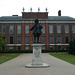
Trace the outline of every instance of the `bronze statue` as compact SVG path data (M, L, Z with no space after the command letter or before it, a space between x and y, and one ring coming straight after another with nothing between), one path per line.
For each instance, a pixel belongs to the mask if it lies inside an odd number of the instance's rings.
M41 29L43 28L38 22L40 21L37 19L36 18L35 23L31 29L29 29L30 31L34 30L33 33L34 39L34 43L39 43L39 38L42 32Z

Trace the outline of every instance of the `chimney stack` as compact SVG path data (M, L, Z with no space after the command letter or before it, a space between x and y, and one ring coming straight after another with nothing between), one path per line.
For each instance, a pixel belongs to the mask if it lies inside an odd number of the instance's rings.
M61 16L61 10L58 11L58 16Z

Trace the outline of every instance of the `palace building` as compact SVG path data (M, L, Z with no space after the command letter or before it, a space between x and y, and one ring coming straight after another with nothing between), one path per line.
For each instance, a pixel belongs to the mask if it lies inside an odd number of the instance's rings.
M7 40L7 49L10 50L30 50L28 49L32 50L32 48L31 44L33 44L33 38L32 31L29 31L30 28L34 25L34 21L35 19L39 19L40 26L41 24L43 27L42 32L43 32L39 39L42 44L43 44L42 49L50 50L51 49L65 49L66 51L66 47L69 45L69 41L73 39L75 36L75 18L74 18L67 16L61 16L61 12L59 9L58 14L58 16L48 16L48 12L24 12L23 10L22 15L22 16L15 15L9 16L4 16L0 17L0 31L3 35L4 36L3 38Z

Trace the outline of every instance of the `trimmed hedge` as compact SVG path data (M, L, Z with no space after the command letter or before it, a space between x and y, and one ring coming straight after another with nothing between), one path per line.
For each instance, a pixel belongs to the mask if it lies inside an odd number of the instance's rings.
M0 53L33 53L33 50L0 50ZM53 52L67 52L67 50L42 50L42 53L46 53Z
M69 43L69 45L68 50L69 48L68 53L75 55L75 39L72 39Z
M32 50L1 50L0 53L32 53Z
M67 52L67 50L42 50L42 53L46 53L53 52Z

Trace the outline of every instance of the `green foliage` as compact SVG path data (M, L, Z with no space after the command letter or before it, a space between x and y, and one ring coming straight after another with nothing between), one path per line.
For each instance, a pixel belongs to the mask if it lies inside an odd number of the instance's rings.
M53 52L67 52L67 50L42 50L42 53L46 53Z
M75 55L75 39L74 39L70 41L69 44L69 48L68 53Z
M33 53L33 50L0 50L0 53ZM67 52L67 50L42 50L42 53L46 53L53 52Z
M34 51L32 50L1 50L0 53L32 53Z
M3 36L0 32L0 49L3 48L7 47L6 46L6 41L7 40L3 39Z

